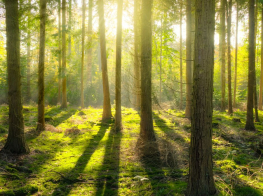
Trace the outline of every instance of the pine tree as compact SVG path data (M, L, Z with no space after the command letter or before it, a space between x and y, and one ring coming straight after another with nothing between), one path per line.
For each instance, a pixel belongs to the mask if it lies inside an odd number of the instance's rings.
M4 149L13 153L21 154L24 153L28 153L29 149L26 143L24 135L24 123L22 109L21 86L20 63L20 46L19 25L18 0L5 0L6 16L6 27L7 49L7 61L8 83L8 91L9 113L9 124L8 137Z
M215 15L215 0L196 0L195 9L196 26L195 39L195 54L193 88L193 97L191 137L190 150L189 175L189 181L187 193L188 196L208 196L216 194L216 190L213 175L212 148L212 122L213 108L212 104L213 94L213 79L214 57L214 37Z
M45 128L45 116L44 118L45 112L45 104L44 100L45 96L44 89L45 91L44 84L44 74L45 54L45 35L46 15L46 0L40 0L40 37L39 56L38 75L38 114L37 131L43 131Z

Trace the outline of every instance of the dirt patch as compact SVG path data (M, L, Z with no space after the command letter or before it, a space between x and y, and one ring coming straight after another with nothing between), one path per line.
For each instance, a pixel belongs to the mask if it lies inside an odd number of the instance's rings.
M61 133L62 131L63 130L58 129L55 127L49 124L46 124L45 127L46 132L47 131Z

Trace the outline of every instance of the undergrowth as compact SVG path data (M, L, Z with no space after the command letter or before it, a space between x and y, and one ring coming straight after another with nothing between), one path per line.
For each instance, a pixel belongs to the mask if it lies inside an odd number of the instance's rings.
M156 164L143 161L136 152L136 143L138 139L140 120L138 112L132 109L122 108L123 122L123 131L117 135L114 131L114 119L107 123L101 122L102 110L90 107L86 109L70 108L63 110L58 107L46 107L46 130L41 133L36 133L37 108L32 106L25 106L24 110L25 130L27 142L31 151L28 155L17 156L0 153L0 195L107 195L150 195L158 196L165 195L184 195L187 186L188 164L188 150L190 142L190 121L184 117L184 112L172 110L155 111L153 115L155 132L157 137L158 154L160 158L160 163ZM243 130L245 123L245 113L240 111L235 112L233 116L215 111L213 119L213 148L214 174L216 185L221 195L252 196L258 196L263 195L263 168L261 155L263 151L263 123L256 123L257 132L248 132ZM8 122L8 106L0 106L0 147L2 148L7 138ZM262 119L263 113L259 112Z

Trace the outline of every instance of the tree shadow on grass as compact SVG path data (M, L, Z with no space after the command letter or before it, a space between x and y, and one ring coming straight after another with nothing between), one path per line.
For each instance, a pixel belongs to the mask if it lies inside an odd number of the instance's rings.
M49 123L56 127L57 126L62 123L68 119L73 115L75 114L77 110L75 109L70 109L68 112L68 109L66 113L64 113L58 117L55 117L51 119L53 120Z
M158 144L159 143L155 142L155 151L157 152L154 152L153 156L149 157L148 155L146 156L142 153L143 154L139 154L139 158L143 168L144 168L145 171L153 192L153 195L158 195L159 190L161 187L163 183L161 182L165 182L166 178L164 171L162 170L162 166L160 153ZM141 145L140 148L139 152L144 152L145 150L149 150L149 147L146 147L146 149L143 149L145 145ZM140 194L145 194L144 192L145 190L143 189L138 191L140 191L139 195ZM138 143L136 144L141 143L140 138L137 142ZM140 179L139 177L139 181L142 181L143 179L144 178ZM148 191L149 190L145 191L148 192Z
M108 124L103 124L100 128L96 136L92 136L94 137L88 140L90 141L89 143L86 147L84 152L83 153L79 158L74 168L65 175L66 176L61 177L60 182L59 180L60 183L54 191L52 195L61 195L65 196L69 194L72 188L71 186L67 186L67 185L71 185L75 183L79 182L78 177L81 172L83 172L90 159L92 155L96 150L99 144L99 141L101 141L110 125ZM63 193L62 191L63 189Z
M179 165L183 165L188 161L186 157L184 161L181 154L185 153L187 154L189 153L185 150L189 149L184 147L187 145L184 139L181 135L176 133L171 127L167 125L165 121L157 115L153 114L157 127L164 133L164 137L158 137L156 143L158 152L156 152L152 162L149 159L142 156L140 159L145 170L148 176L152 189L154 195L171 195L175 193L175 192L181 194L185 187L185 183L183 179L183 173ZM177 185L171 186L169 183L171 179L180 179ZM178 150L172 143L172 142L176 144L176 147L179 146L178 148L183 149L183 151L177 152ZM165 174L163 170L163 166L170 171Z
M161 153L161 158L162 162L166 164L169 168L170 167L178 169L183 166L181 165L186 165L188 162L188 152L189 144L187 144L183 136L175 132L177 131L173 129L166 124L165 120L156 114L153 114L155 121L155 123L160 130L161 130L164 135L165 136L159 138L161 146L160 145Z
M106 196L110 195L113 196L117 196L118 194L119 184L118 186L119 180L119 174L120 154L120 145L122 134L123 133L115 133L114 129L111 129L110 135L105 147L106 148L104 158L103 164L100 171L98 175L99 178L96 184L96 196L104 195Z

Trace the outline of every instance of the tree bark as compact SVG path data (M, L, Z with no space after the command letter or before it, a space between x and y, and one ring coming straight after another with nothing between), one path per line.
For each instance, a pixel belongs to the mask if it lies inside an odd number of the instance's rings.
M104 10L104 5L103 0L98 0L98 4L99 22L100 42L101 56L101 66L102 70L103 90L103 113L102 120L104 121L108 120L112 117L111 110L110 98L109 85L108 79L107 64L106 49L105 30Z
M182 105L183 93L182 74L182 50L183 52L182 47L182 3L183 5L182 1L182 0L180 2L180 102L179 107L181 111L183 106Z
M226 10L225 11L226 5L226 0L221 0L221 16L220 21L221 27L220 38L220 42L221 60L221 96L221 110L222 112L225 111L226 106L225 105L225 85L226 80L225 71L225 55L226 57L225 50L226 45L225 34L226 34L225 29L225 18L226 18L225 14Z
M185 117L187 118L191 118L192 97L192 56L191 41L192 43L191 36L191 0L187 0L186 13L186 36L186 102Z
M87 64L87 79L88 77L87 82L91 84L92 84L92 36L93 26L92 22L93 16L92 17L93 13L93 0L89 0L89 12L88 29L88 47Z
M84 49L85 43L85 17L86 5L85 0L82 0L82 49L81 66L81 107L83 110L84 106L84 55L85 47Z
M62 101L61 108L67 108L67 95L66 90L67 86L66 81L66 47L66 0L62 0Z
M141 80L140 71L140 54L139 56L140 50L140 16L140 5L139 0L134 0L134 78L135 104L135 108L138 110L140 110L141 102L141 89L140 82L141 84L140 78Z
M31 87L30 83L31 73L31 32L30 28L31 14L31 7L29 10L27 22L27 87L26 102L29 103L30 103L31 97ZM30 8L31 5L31 0L28 0L28 4Z
M69 65L71 61L71 48L72 42L71 37L72 21L72 0L69 0L68 15L68 21L69 19L68 26L68 56L69 62L68 61Z
M234 86L234 95L233 106L236 107L236 99L237 83L237 63L238 47L238 20L239 22L238 17L239 17L238 12L239 11L238 6L238 1L235 3L237 3L236 6L236 41L235 45L236 43L235 50L235 71Z
M248 90L247 109L247 113L246 118L247 116L246 122L245 129L254 131L255 130L253 114L253 98L254 92L255 70L255 41L254 37L255 35L255 31L254 10L255 0L249 0L249 66L248 71L249 69L248 76Z
M61 104L61 85L62 81L61 80L62 76L61 71L62 66L61 63L61 0L58 0L58 65L59 63L58 72L58 104Z
M161 104L162 96L162 55L163 39L163 31L162 33L163 29L163 18L161 18L161 31L160 35L161 33L160 37L161 41L160 48L160 68L159 83L159 104Z
M227 34L228 52L228 114L232 114L233 113L232 100L232 84L231 67L231 24L232 6L232 0L229 0L229 3L227 15Z
M122 128L122 124L121 107L121 66L122 48L122 14L123 4L123 0L118 0L118 4L117 23L117 29L116 48L116 83L115 87L116 95L116 103L115 122L115 130L116 132L120 132Z
M157 147L151 144L156 141L156 139L153 127L152 108L152 97L151 99L152 91L151 75L152 63L152 21L151 16L152 18L152 11L153 0L143 0L142 2L141 15L142 13L141 22L141 112L140 135L140 140L144 146L143 150L144 148L143 156L149 157L155 153L154 148Z
M192 119L192 121L190 151L189 176L189 180L187 192L187 196L209 196L217 193L213 177L212 146L212 122L213 108L212 104L213 94L213 79L214 57L214 37L215 15L215 0L196 0L195 10L196 12L196 17L195 50L195 55L194 70Z
M261 71L260 84L259 99L259 109L262 110L262 101L263 85L263 25L261 25ZM263 4L260 6L262 6L261 9L262 10L261 17L261 24L263 24Z
M254 99L254 103L255 115L255 122L260 122L258 112L258 108L257 95L257 91L256 76L256 71L253 73L255 74L254 79L254 97L253 95ZM257 52L257 43L256 45L257 39L257 5L258 5L256 0L255 5L256 3L255 8L255 29L254 27L255 31L254 30L255 34L254 37L255 39L255 49Z
M9 114L9 130L6 145L5 143L4 149L13 153L21 154L24 153L29 153L29 149L26 143L24 135L24 125L22 109L21 84L20 61L20 46L19 25L18 0L5 0L6 16L6 30L7 46L6 44L7 50L7 61L8 83L8 92Z
M40 37L39 56L38 75L38 114L37 131L41 131L45 130L45 116L44 118L45 112L45 105L44 100L45 96L44 89L44 74L45 54L45 34L46 14L46 0L40 0Z

